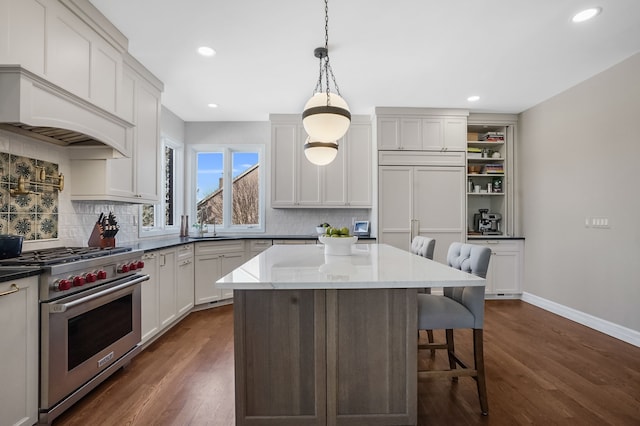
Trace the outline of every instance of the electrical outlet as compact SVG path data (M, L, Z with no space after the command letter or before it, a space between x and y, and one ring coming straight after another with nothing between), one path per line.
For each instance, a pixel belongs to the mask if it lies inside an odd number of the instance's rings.
M606 217L593 217L591 218L587 218L586 227L596 228L603 229L608 229L610 228L609 219Z

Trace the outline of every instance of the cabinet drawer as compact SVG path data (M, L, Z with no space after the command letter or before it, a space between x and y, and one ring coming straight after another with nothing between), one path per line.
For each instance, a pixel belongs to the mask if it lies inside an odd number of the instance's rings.
M494 252L498 251L501 252L520 252L522 248L522 240L507 240L493 239L479 240L473 239L468 242L472 244L487 246Z
M250 251L253 252L259 252L264 250L272 246L272 240L270 239L264 239L262 240L253 240L249 241L250 247Z
M180 261L186 258L194 256L193 255L193 244L186 244L179 246L177 249L177 255L178 261Z
M453 151L432 152L426 151L379 151L379 166L392 165L397 165L401 166L405 165L418 166L423 165L428 166L432 165L459 166L465 166L465 153Z
M233 240L231 241L214 241L200 242L196 243L195 253L196 255L219 254L224 254L229 252L238 251L244 251L244 240Z

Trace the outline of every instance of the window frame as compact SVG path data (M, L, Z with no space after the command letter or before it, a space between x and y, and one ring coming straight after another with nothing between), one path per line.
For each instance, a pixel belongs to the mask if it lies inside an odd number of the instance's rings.
M184 213L184 180L184 144L173 139L165 135L161 135L160 142L161 157L160 172L158 179L160 179L160 199L158 203L154 204L154 226L150 227L142 227L143 205L139 207L138 219L139 227L139 238L173 234L179 234L181 225L180 221L181 217ZM166 165L166 157L164 152L167 147L174 149L174 160L173 181L174 193L173 208L175 217L174 225L166 225L165 220L165 209L166 203L165 199L166 183L165 175Z
M212 152L221 152L223 156L223 194L232 194L232 153L237 152L254 152L258 154L258 174L260 183L258 192L259 200L258 212L259 216L259 223L254 225L232 225L232 212L231 197L223 197L223 225L216 224L215 233L264 233L266 228L266 153L265 146L261 144L199 144L191 146L190 159L191 171L190 178L193 183L188 210L195 224L197 219L197 159L199 153ZM213 224L207 224L208 233L213 232Z

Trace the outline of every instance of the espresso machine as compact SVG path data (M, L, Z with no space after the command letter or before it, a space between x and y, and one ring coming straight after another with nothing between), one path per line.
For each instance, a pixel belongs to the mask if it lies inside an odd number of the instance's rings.
M501 214L497 213L490 213L488 209L479 209L479 213L474 214L474 225L475 231L480 233L484 235L502 235L500 223L502 218Z

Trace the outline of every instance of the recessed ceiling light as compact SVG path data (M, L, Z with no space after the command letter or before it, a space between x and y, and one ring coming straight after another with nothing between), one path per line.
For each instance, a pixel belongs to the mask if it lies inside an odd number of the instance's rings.
M479 100L480 98L479 96L475 95L471 96L470 96L466 99L470 102L475 102Z
M208 57L215 55L215 50L207 46L202 46L197 49L197 50L200 55Z
M591 19L598 15L603 10L599 7L596 7L592 8L586 9L580 12L579 12L573 16L572 21L575 23L583 22Z
M218 106L218 105L214 103L210 103L206 105L210 108L217 108Z

